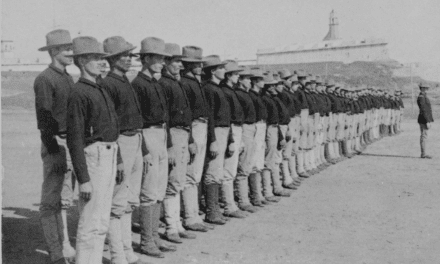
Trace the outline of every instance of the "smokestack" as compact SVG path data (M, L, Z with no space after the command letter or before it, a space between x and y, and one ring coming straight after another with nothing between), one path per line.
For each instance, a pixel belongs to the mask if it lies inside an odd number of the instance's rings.
M335 40L339 39L339 35L338 24L339 26L338 19L333 9L330 14L329 21L329 31L323 40L324 41L328 41Z

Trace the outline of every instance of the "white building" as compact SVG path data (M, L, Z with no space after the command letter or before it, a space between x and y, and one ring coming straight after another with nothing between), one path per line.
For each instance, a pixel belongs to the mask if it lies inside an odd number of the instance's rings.
M340 39L338 29L338 20L333 10L330 14L329 31L322 42L304 45L296 44L290 46L267 49L259 49L257 52L257 64L285 64L300 63L323 62L329 62L331 61L349 63L356 61L385 61L389 60L389 56L386 41L379 39L367 39L356 41L345 41Z

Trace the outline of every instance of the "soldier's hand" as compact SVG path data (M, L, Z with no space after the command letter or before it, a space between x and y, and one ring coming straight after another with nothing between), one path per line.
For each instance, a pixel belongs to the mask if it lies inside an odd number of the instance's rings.
M172 167L174 167L176 165L176 161L174 152L172 151L168 151L168 164Z
M281 150L285 148L286 144L286 139L285 141L284 139L280 141L278 145L278 150Z
M196 143L192 143L190 144L189 144L188 148L190 156L189 164L192 164L193 162L198 149Z
M143 160L144 164L151 165L153 161L153 157L152 157L151 153L146 154L148 155L143 156Z
M217 143L216 142L212 142L210 145L209 152L209 156L211 159L215 159L217 157L218 153Z
M81 198L86 202L90 200L92 195L93 189L93 187L90 181L85 183L79 184L79 194L80 198Z
M121 184L123 182L125 175L124 171L124 167L123 163L119 164L118 163L117 167L116 184Z
M230 143L232 144L229 144L226 154L226 157L232 157L235 151L235 147L234 143Z

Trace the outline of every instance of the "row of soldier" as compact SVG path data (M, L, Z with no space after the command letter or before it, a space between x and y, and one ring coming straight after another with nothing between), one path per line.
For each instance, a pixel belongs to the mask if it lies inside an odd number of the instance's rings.
M152 37L144 38L139 53L131 53L136 47L119 37L108 37L102 44L92 37L79 37L72 40L67 30L56 30L46 34L47 45L40 51L49 51L53 63L35 81L37 120L41 134L44 175L40 211L40 218L52 263L66 263L75 256L77 263L101 263L104 241L107 235L112 263L143 263L132 249L132 212L138 207L140 231L140 252L145 255L162 258L165 252L177 250L175 246L162 240L158 232L161 214L165 223L165 238L172 243L182 243L182 239L192 239L196 237L191 231L207 232L217 225L224 225L230 217L243 218L265 206L279 201L281 197L287 197L300 186L301 181L333 164L362 152L366 146L385 135L399 133L403 105L399 93L393 95L371 88L354 91L343 89L331 80L324 82L320 77L307 74L301 69L291 73L287 68L277 72L264 72L258 68L239 67L235 61L221 61L217 55L203 57L201 48L194 46L183 47ZM71 247L67 231L66 211L72 203L75 180L79 182L79 220L76 238L76 251ZM135 55L142 62L142 69L131 83L126 76ZM81 76L76 84L64 68L73 62L80 70ZM108 62L111 71L102 79L104 59ZM204 220L199 212L202 203L204 208Z

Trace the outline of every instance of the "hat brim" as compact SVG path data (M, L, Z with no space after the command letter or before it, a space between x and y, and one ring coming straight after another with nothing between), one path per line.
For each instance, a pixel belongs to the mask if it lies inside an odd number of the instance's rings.
M265 82L264 85L273 85L278 84L278 81L273 81L269 82Z
M252 74L251 78L263 78L264 80L264 76L262 75L256 75Z
M205 62L207 61L202 59L188 58L184 57L183 56L182 61L189 62Z
M108 55L107 53L91 52L85 52L87 53L74 54L70 55L66 55L66 57L76 57L80 56L89 55L95 54L96 55L101 55L104 59L104 56Z
M241 69L232 69L234 70L225 71L225 75L227 73L238 73L244 71Z
M130 52L136 48L137 47L133 47L116 53L105 55L104 58L108 58L113 56L117 56L118 55L126 52ZM133 53L129 54L132 56L136 56L137 58L137 55Z
M280 76L281 79L287 79L292 77L293 75L294 74L288 76L282 77Z
M73 45L73 43L63 43L65 44L60 44L45 46L38 49L38 51L48 51L50 49L58 47L65 46Z
M203 69L208 69L209 68L221 66L224 66L228 63L224 62L226 63L213 64L211 65L203 66Z
M252 78L254 75L250 73L241 73L238 75L243 76L244 76Z
M172 55L168 53L162 52L140 52L136 53L132 53L136 55L150 54L157 55L161 55L167 57L172 57Z

